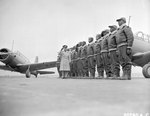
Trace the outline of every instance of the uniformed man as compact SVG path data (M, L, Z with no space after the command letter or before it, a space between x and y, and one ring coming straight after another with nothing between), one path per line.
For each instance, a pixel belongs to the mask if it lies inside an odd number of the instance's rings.
M120 66L118 56L116 53L117 47L116 39L117 27L116 25L111 25L110 27L109 25L110 31L111 32L108 38L108 45L109 53L111 64L111 69L113 73L113 79L118 79L116 78L120 77Z
M82 46L82 42L79 42L78 46L78 50L77 55L78 53L77 57L78 55L77 63L78 77L82 77L83 76L83 72L81 71L83 71L83 67L81 59L81 52Z
M87 46L85 41L83 41L81 52L81 59L83 67L82 68L83 77L88 77L89 76L88 71L88 67L87 54Z
M76 45L74 50L73 51L73 72L75 77L79 76L78 75L77 64L77 57L78 59L77 52L77 45Z
M131 63L132 65L131 61L132 51L132 47L134 39L133 33L130 27L126 25L126 18L122 17L122 18L115 20L118 22L119 28L117 34L117 45L119 53L119 59L123 70L123 74L124 74L121 79L126 80L130 80L131 78L131 65L132 67Z
M93 37L89 37L88 40L89 43L87 47L87 51L88 63L88 68L90 73L90 77L94 78L95 76L95 67L96 63L95 58L94 54L95 56L95 51L94 46Z
M103 38L102 40L101 51L102 58L105 72L106 72L106 78L108 78L112 77L112 73L110 63L110 59L108 55L108 40L107 40L109 36L109 30L107 29L101 32L103 33L101 34Z
M71 50L71 56L70 69L70 76L73 77L75 76L73 64L74 62L73 63L74 57L74 53L75 47L72 47Z
M104 74L104 69L103 62L101 56L101 43L102 37L101 39L101 34L97 34L96 37L95 49L96 59L97 70L98 74L98 78L103 78Z

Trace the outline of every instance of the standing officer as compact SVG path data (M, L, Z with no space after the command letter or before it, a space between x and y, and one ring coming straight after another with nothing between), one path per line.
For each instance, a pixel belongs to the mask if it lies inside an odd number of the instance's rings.
M116 25L111 25L110 27L109 25L110 31L111 32L108 39L108 45L109 53L111 64L111 69L113 73L113 79L118 79L116 78L120 77L120 66L118 56L116 53L117 47L116 39L117 27Z
M134 39L133 33L130 27L126 25L126 18L122 17L122 18L115 20L118 22L119 28L117 34L117 45L119 53L119 59L123 70L123 74L124 74L122 78L120 79L126 80L130 80L131 78L131 65L132 67L131 59L132 47Z
M88 68L90 73L90 77L94 78L95 76L95 67L96 63L94 54L95 54L94 46L93 37L89 37L88 40L89 43L87 47L87 51L88 61Z
M112 76L111 68L110 64L110 60L108 54L108 40L107 40L109 36L109 30L107 29L101 32L103 33L101 34L103 38L102 40L101 51L103 61L104 69L106 73L106 78L108 78Z
M104 74L104 70L103 63L101 56L101 43L102 37L101 39L101 34L97 34L96 37L95 49L96 59L97 70L98 74L98 78L103 78Z

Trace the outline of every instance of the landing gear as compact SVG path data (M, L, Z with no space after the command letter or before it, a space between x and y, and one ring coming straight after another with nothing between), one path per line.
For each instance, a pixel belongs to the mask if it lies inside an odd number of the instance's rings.
M26 78L30 78L31 74L29 68L30 70L30 66L29 66L26 72Z
M30 78L31 74L30 71L27 70L26 73L26 78Z
M37 78L38 74L37 72L36 74L33 75Z
M143 66L143 67L142 71L145 78L150 78L150 63L146 64Z

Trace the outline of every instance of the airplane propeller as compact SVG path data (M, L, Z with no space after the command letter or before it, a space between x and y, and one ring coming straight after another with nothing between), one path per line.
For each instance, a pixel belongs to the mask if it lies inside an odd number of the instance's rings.
M0 52L0 55L8 55L10 53L6 52L8 53L2 52Z

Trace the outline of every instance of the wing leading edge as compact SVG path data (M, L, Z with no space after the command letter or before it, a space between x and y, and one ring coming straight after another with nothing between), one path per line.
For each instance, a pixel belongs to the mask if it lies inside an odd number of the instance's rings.
M0 69L8 71L16 71L14 70L8 66L4 65L0 65Z
M56 67L56 62L58 61L53 61L51 62L46 62L38 63L24 64L18 64L17 67L24 68L24 69L28 69L28 66L30 71L34 71L43 69Z

